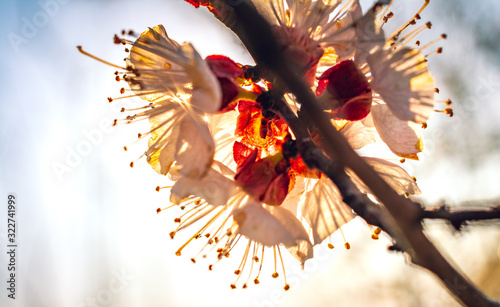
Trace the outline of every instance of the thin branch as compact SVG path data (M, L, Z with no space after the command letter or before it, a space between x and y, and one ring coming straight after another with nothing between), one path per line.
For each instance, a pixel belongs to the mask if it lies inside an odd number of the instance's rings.
M334 129L328 119L318 107L315 96L296 73L288 66L272 35L271 27L267 23L258 13L251 2L243 0L228 0L225 13L232 15L225 20L231 20L231 24L226 24L238 35L254 58L258 65L266 67L273 71L278 79L291 91L302 105L302 110L308 123L316 126L321 136L328 142L323 143L325 152L332 158L353 170L370 189L381 203L387 208L409 245L403 247L410 255L414 263L423 267L436 274L451 293L464 304L470 306L500 306L500 304L488 298L482 293L466 278L454 268L447 261L425 235L420 220L421 209L419 205L398 195L373 169L358 156L339 132ZM222 1L214 1L220 6Z
M338 188L343 198L343 201L368 223L379 227L390 235L394 235L394 223L387 219L387 213L384 208L370 200L367 195L361 192L346 173L344 169L325 156L322 149L313 142L308 130L304 124L293 112L288 104L281 98L274 96L271 109L279 114L282 118L286 118L287 123L294 134L296 138L298 148L302 158L308 167L317 169L333 181ZM274 90L270 91L272 98Z
M493 207L489 208L476 208L458 209L450 210L445 204L437 208L429 210L424 210L421 215L421 219L441 219L449 221L453 225L455 229L460 230L463 225L470 221L483 221L496 219L500 219L500 206Z

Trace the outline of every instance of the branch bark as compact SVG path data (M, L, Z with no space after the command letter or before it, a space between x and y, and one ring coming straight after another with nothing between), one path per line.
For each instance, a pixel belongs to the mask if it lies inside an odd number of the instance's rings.
M424 210L421 215L421 219L441 219L449 221L456 230L460 230L463 225L470 221L484 221L496 219L500 219L500 206L493 207L489 208L471 208L450 210L445 204L437 208L428 210Z
M379 227L392 236L395 236L395 227L393 221L387 219L387 213L384 208L370 200L367 195L361 192L346 173L344 168L328 158L323 152L313 141L310 135L307 127L295 114L281 97L274 96L272 106L272 110L277 113L283 118L286 118L287 123L295 135L298 149L304 161L308 167L318 169L331 180L338 188L343 198L343 201L368 223ZM275 90L270 91L272 97Z

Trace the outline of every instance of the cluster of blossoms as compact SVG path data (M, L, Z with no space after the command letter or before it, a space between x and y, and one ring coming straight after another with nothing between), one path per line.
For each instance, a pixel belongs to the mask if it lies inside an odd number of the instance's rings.
M138 113L126 117L126 122L147 118L151 130L140 137L149 137L149 147L145 153L147 161L157 173L170 176L174 183L170 190L170 202L187 212L174 220L179 226L169 234L173 238L179 230L199 226L191 238L177 250L177 256L194 239L206 238L205 248L216 250L217 261L227 257L236 244L247 241L243 258L235 273L241 277L248 261L251 262L247 280L241 284L246 288L255 261L261 264L253 282L258 284L265 250L272 247L275 266L273 277L277 277L276 261L283 247L302 264L313 256L313 246L321 243L356 215L344 202L337 187L318 170L309 168L302 159L295 145L294 136L287 123L268 103L268 91L273 85L270 80L261 79L256 66L242 65L223 55L212 55L203 59L190 43L179 44L168 36L163 26L159 25L144 31L135 42L116 37L114 42L131 45L124 69L116 73L116 78L127 82L134 94L146 101ZM391 151L402 158L418 159L417 154L423 150L421 132L434 109L436 88L428 70L426 56L424 51L430 44L423 46L413 38L431 24L413 27L420 18L418 14L390 35L386 36L382 27L394 14L379 1L364 14L358 0L336 1L252 0L253 4L272 27L275 38L289 62L316 94L318 102L333 124L356 150L376 142L384 142ZM414 195L420 193L416 183L399 165L376 157L364 158L394 190L401 194ZM217 2L189 0L195 6L207 6L217 17ZM300 105L291 94L285 94L284 99L293 111L300 111ZM352 179L363 193L371 192L353 173ZM377 240L380 229L374 229L371 237ZM314 141L321 147L321 141L311 132ZM285 277L285 289L289 288ZM230 287L236 287L238 279Z

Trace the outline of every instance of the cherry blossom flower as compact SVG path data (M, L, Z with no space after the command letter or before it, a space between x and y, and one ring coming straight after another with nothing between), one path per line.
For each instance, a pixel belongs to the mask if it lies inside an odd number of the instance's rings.
M136 95L152 103L151 109L139 113L134 116L148 118L151 126L151 136L146 154L149 162L156 170L163 174L167 173L174 162L180 173L189 177L198 178L202 177L210 166L212 162L215 146L207 125L203 118L204 114L217 112L221 108L222 96L220 86L215 76L211 71L209 66L188 42L181 45L169 38L162 25L147 29L134 43L127 60L128 66L127 80Z
M282 262L281 247L285 249L302 264L314 256L313 246L324 242L356 215L343 201L340 192L333 182L318 170L308 167L300 155L292 132L285 119L273 109L268 95L273 87L273 80L261 80L256 66L238 64L225 55L211 55L203 59L189 42L180 44L170 38L160 24L143 32L134 42L116 37L115 43L131 45L125 66L116 78L127 82L134 95L146 101L146 105L133 110L138 112L125 118L127 122L145 119L149 121L151 131L139 137L149 137L149 143L145 155L148 163L161 175L169 174L174 183L170 190L170 203L186 212L173 220L179 225L169 234L173 239L180 230L200 227L175 253L180 256L185 247L194 240L205 237L206 241L199 254L209 254L205 250L216 250L216 262L228 257L237 244L246 241L246 247L240 264L234 273L239 276L230 286L234 289L243 272L248 272L248 278L242 282L244 289L253 273L254 264L261 261L254 283L259 283L264 252L273 249L275 267L272 276L278 277L277 258ZM257 0L252 2L272 27L272 33L289 63L317 95L320 106L331 118L332 123L356 151L374 142L384 142L396 155L416 159L422 150L421 127L434 110L434 82L429 72L423 50L430 45L408 47L409 42L430 24L408 31L418 18L418 14L386 38L382 25L390 19L389 5L382 13L382 8L389 1L378 1L363 14L358 0L339 1ZM397 193L408 196L420 194L420 190L411 176L401 167L389 161L374 157L363 157ZM219 6L226 2L188 0L195 7L206 6L220 18ZM289 93L285 93L284 100L298 114L301 107ZM372 193L353 172L347 173L362 192ZM312 139L321 149L321 140L310 130ZM289 289L283 264L285 290ZM351 247L343 232L346 250ZM377 240L379 231L375 230L371 237Z

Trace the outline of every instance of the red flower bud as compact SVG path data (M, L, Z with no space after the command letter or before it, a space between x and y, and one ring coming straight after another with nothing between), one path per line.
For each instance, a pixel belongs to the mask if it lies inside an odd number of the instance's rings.
M238 95L240 88L239 84L234 79L244 74L244 70L236 63L228 57L220 55L209 55L205 60L214 74L217 78L221 87L223 96L221 107L219 112L223 113L229 111L234 110L237 104L234 100Z
M219 113L223 113L234 110L236 108L238 101L234 99L238 96L239 89L240 87L232 80L228 78L217 78L221 87L222 91L222 103L220 108Z
M244 72L243 68L236 63L228 57L221 55L210 55L205 58L205 60L211 69L218 78L235 78L241 76Z
M281 153L261 159L256 161L258 149L254 149L252 152L238 168L238 172L235 176L235 181L249 194L260 201L270 205L280 205L286 197L289 191L290 177L288 173L289 166Z
M238 167L238 170L241 169L242 165L247 159L249 156L253 154L260 157L260 153L257 149L257 153L251 148L240 142L236 141L235 141L233 145L233 158L236 163ZM255 158L252 159L255 160Z
M352 60L347 60L338 63L324 72L318 79L319 81L316 91L317 95L322 97L321 99L325 103L324 107L331 109L331 113L337 117L353 121L362 119L369 114L372 102L372 93L370 85L366 77L358 68ZM323 92L326 88L327 92Z

